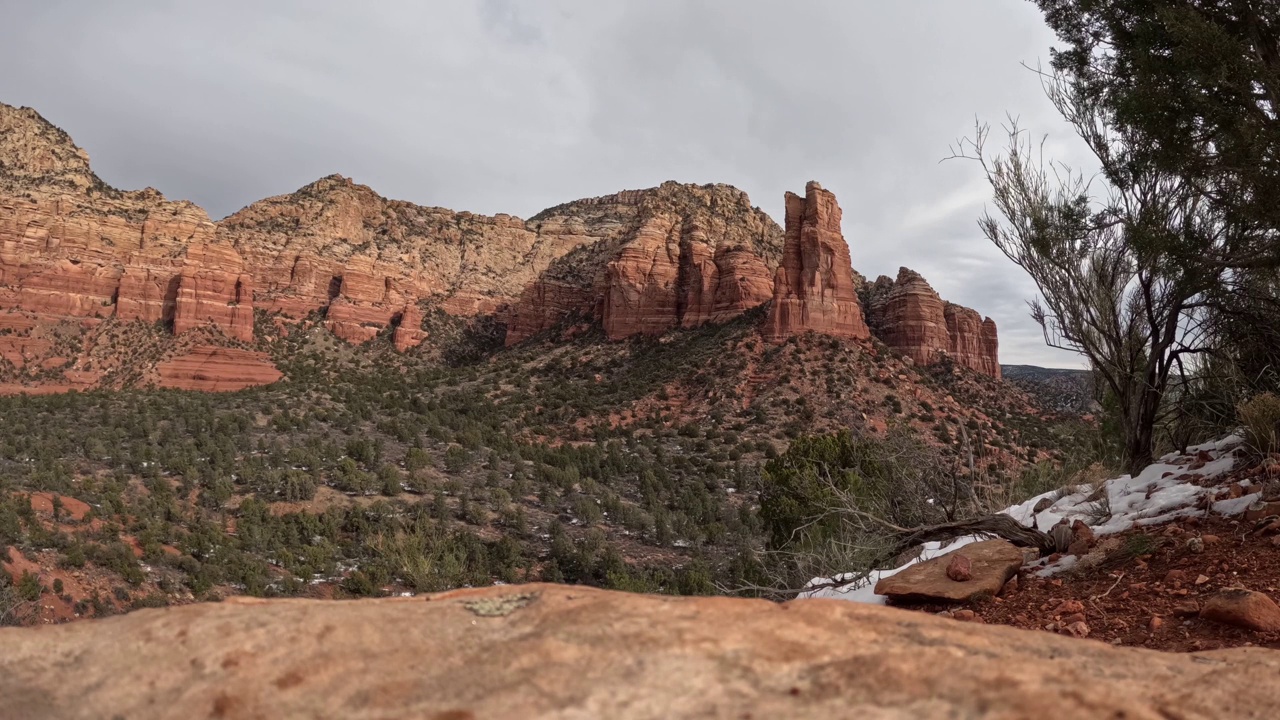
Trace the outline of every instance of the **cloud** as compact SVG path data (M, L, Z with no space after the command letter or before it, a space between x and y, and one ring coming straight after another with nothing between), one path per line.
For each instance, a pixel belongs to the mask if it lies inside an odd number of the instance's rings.
M102 178L121 187L155 186L171 197L192 199L220 218L262 197L288 192L328 173L341 172L391 197L479 212L523 215L575 198L655 185L668 180L734 183L780 220L783 193L816 178L840 197L855 267L871 277L907 265L923 273L946 298L975 307L1000 323L1005 361L1061 365L1079 362L1074 356L1047 350L1024 308L1035 287L978 233L975 221L988 201L978 167L966 162L938 162L978 118L999 123L1011 112L1036 133L1052 133L1051 150L1075 161L1081 154L1041 93L1036 76L1019 65L1046 59L1053 40L1033 4L1020 0L882 2L878 0L809 0L789 4L756 0L575 0L352 3L338 0L224 0L218 3L46 0L7 9L0 40L0 101L34 106L88 149Z

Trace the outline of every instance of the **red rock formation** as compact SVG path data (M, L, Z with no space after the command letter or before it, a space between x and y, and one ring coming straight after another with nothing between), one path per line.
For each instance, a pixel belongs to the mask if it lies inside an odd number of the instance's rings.
M576 286L562 282L550 280L539 280L526 289L512 307L507 319L506 346L512 346L553 328L558 324L575 316L590 317L595 315L594 306L595 302L593 288Z
M282 378L280 371L274 367L265 353L247 351L242 349L208 346L194 346L187 354L161 362L156 367L158 387L213 392L234 391L275 382Z
M903 266L888 292L877 297L875 307L870 310L874 317L871 323L880 339L897 353L911 357L916 363L927 365L938 361L943 353L948 353L950 343L943 302L934 289L917 273Z
M957 364L999 379L1001 374L998 356L998 342L996 324L989 318L984 319L975 311L965 307L948 303L946 307L947 326L950 337L949 353Z
M985 322L977 312L968 308L941 300L925 280L917 273L902 267L896 280L881 276L867 288L868 322L874 334L897 353L909 356L917 363L932 364L947 356L957 365L998 378L1000 374L995 324L989 318Z
M945 309L945 313L949 343L948 351L953 361L958 365L983 372L982 327L982 317L974 310L947 302Z
M559 259L525 292L508 316L508 346L574 318L599 318L608 337L618 339L637 334L658 335L678 327L693 328L708 322L724 322L768 300L772 291L767 263L776 258L781 248L781 231L737 189L722 185L697 186L665 183L662 187L579 201L547 210L530 220L540 231L584 238L583 246Z
M815 182L809 182L804 199L790 192L786 196L786 232L782 263L775 275L772 306L765 334L772 342L780 342L790 336L812 331L839 337L865 339L870 336L856 294L848 247L841 233L841 211L834 195Z
M417 303L411 302L405 306L393 335L393 343L398 352L402 353L418 346L427 338L427 333L422 330L423 316Z
M998 351L998 337L996 323L989 317L984 320L982 325L981 362L977 370L994 378L1001 378L1002 374L999 362Z

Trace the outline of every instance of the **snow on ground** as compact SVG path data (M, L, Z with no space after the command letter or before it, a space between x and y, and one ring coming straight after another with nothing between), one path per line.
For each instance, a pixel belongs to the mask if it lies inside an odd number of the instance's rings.
M1224 475L1234 467L1233 451L1244 442L1240 436L1232 435L1220 440L1189 448L1187 455L1167 454L1135 476L1126 475L1105 481L1104 487L1111 517L1100 524L1094 525L1106 508L1100 497L1094 498L1095 487L1086 485L1045 493L1001 511L1026 526L1031 523L1035 505L1046 497L1055 501L1035 517L1037 528L1046 532L1064 518L1069 522L1079 519L1092 527L1096 535L1118 534L1137 526L1156 525L1203 511L1196 508L1204 495L1215 497L1221 489L1200 487L1194 481ZM884 597L873 593L876 583L913 565L947 553L960 547L987 538L983 536L964 536L944 544L936 542L926 543L919 557L898 568L872 571L867 577L838 588L824 587L801 593L802 598L833 598L873 604L884 604ZM1256 497L1217 501L1212 507L1214 512L1228 516L1241 514ZM1076 561L1072 555L1044 567L1038 574L1048 575L1068 569ZM852 574L828 578L813 578L809 587L855 579ZM1196 458L1203 451L1210 459L1202 464Z

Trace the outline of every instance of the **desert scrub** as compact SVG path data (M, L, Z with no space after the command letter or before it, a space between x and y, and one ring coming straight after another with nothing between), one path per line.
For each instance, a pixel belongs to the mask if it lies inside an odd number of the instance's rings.
M1267 454L1280 450L1280 397L1268 392L1256 396L1240 404L1237 410L1239 419L1244 428L1246 439L1250 446L1260 453Z

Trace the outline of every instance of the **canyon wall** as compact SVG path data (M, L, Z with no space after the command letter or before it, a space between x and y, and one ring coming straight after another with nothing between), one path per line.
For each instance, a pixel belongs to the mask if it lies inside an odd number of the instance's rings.
M90 328L110 318L159 325L178 335L210 329L231 347L255 344L255 311L276 315L286 322L314 318L346 342L365 343L389 327L395 349L407 353L426 339L422 309L428 305L458 316L493 315L506 323L508 346L551 330L599 326L611 340L725 322L773 300L763 332L772 342L810 331L861 341L871 336L857 294L865 281L852 268L835 195L810 182L803 197L787 193L785 232L735 187L674 183L571 202L545 210L526 221L510 215L485 216L387 199L349 179L332 174L291 193L261 200L216 223L193 203L168 201L157 190L119 191L94 175L86 153L34 111L0 105L0 357L17 369L59 360L70 374L88 371L76 358L61 358L39 330L59 324ZM906 271L885 287L867 316L881 340L923 364L946 352L967 368L998 375L996 327L969 310L944 304L921 277Z

